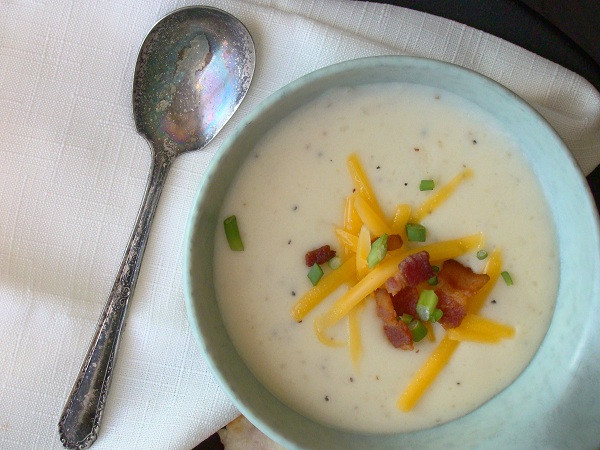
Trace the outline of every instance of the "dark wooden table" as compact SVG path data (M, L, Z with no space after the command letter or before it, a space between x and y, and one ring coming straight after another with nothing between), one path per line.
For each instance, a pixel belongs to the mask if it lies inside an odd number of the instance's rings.
M586 79L600 91L600 1L596 0L395 0L370 0L380 3L392 4L448 18L492 34L518 45L577 73ZM586 177L597 206L600 210L600 165ZM220 449L224 448L216 433L196 446L194 450Z

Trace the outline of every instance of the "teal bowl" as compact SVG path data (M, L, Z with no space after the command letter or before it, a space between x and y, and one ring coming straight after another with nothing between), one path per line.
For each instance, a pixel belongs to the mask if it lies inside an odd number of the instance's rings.
M598 428L600 420L600 359L596 357L600 344L600 329L596 315L600 313L600 238L598 214L586 183L568 149L548 123L525 102L509 90L481 75L447 63L411 57L383 56L352 60L324 68L300 78L274 93L249 114L224 143L212 162L199 189L188 224L184 265L184 288L189 322L209 366L238 409L267 436L289 448L363 449L372 448L470 448L596 448L600 443ZM405 82L437 87L469 100L494 116L513 135L538 179L549 206L556 231L560 261L558 295L554 315L546 336L530 364L513 383L489 401L465 416L436 427L414 432L393 434L367 434L353 433L314 422L291 409L276 398L255 378L235 349L223 323L216 299L213 278L213 259L215 232L219 226L220 209L232 180L251 150L264 134L284 117L331 88L385 82Z

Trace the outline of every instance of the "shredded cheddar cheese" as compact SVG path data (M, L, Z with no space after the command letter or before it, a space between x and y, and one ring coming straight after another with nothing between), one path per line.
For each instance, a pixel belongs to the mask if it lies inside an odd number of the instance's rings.
M331 337L326 335L325 331L316 327L316 322L315 325L315 333L319 341L323 344L330 347L343 347L347 345L347 343L345 342L336 340Z
M379 215L363 197L357 196L354 201L355 208L361 220L369 229L374 236L380 236L384 234L392 235L392 230L381 215Z
M459 327L447 330L447 336L451 339L461 341L466 341L492 343L496 343L503 339L514 337L515 333L514 327L497 322L475 314L467 314L461 323Z
M383 213L375 195L370 182L368 179L360 161L356 154L351 154L347 160L347 166L355 188L356 192L368 202L377 215L384 217Z
M422 396L429 385L434 381L437 376L445 366L459 344L459 340L451 339L447 334L438 345L432 354L411 380L403 393L398 400L398 405L400 409L406 412L410 411ZM477 313L499 277L495 273L501 265L501 253L499 249L495 249L484 270L491 278L482 289L477 293L482 297L475 306L471 298L470 306L473 313Z
M454 177L452 180L440 188L435 190L433 194L425 200L421 206L416 209L411 216L410 222L415 223L419 223L424 218L431 213L449 198L449 197L458 187L463 181L473 176L473 171L469 168L467 168Z
M359 232L362 225L362 221L355 208L355 200L358 196L358 193L355 192L347 196L345 200L344 219L344 224L343 229L349 233L357 235Z
M337 289L344 283L350 280L354 277L356 272L354 260L350 258L343 263L339 268L322 277L319 283L308 291L294 306L291 312L292 319L296 321L301 321L315 307L329 295Z
M405 227L410 217L412 209L410 205L404 204L399 204L396 208L392 223L392 228L393 232L400 235L404 243L407 243L407 238L406 231Z
M467 311L470 313L475 314L479 312L494 286L500 276L502 264L501 250L496 247L489 257L484 271L490 278L490 279L483 288L479 290L477 294L471 299L467 307Z
M350 357L354 365L358 369L361 356L362 356L363 350L360 327L359 318L365 305L365 301L359 303L356 307L351 310L348 316L348 338Z
M407 256L427 250L430 262L442 262L481 249L484 244L484 235L480 232L455 239L413 247L415 243L408 243L405 227L408 222L417 224L447 200L463 181L473 176L472 169L465 169L431 195L416 210L407 204L397 204L392 221L388 223L357 155L353 154L348 157L347 165L355 190L345 198L343 226L334 230L345 256L345 261L339 268L328 273L294 305L291 316L294 320L300 321L328 296L344 283L348 283L349 289L333 302L325 312L314 320L315 335L322 343L330 347L348 346L351 360L357 369L364 350L361 335L359 318L368 298L398 271L398 266ZM413 408L449 361L460 342L465 341L492 344L516 335L513 327L477 315L500 276L502 261L500 249L496 248L490 255L484 271L491 279L468 301L467 314L459 327L448 330L426 361L417 371L397 401L397 407L406 413ZM371 238L376 239L384 234L399 234L404 242L400 249L388 251L386 256L370 270L366 260L371 248ZM347 316L347 342L338 341L328 336L327 331ZM433 324L424 320L430 342L436 341Z
M371 236L369 230L367 226L363 225L361 228L358 238L357 243L355 260L356 262L356 273L359 279L363 278L368 272L368 268L367 257L369 253L371 245Z
M351 309L362 300L384 284L386 280L396 272L398 265L406 256L423 251L428 251L431 261L436 261L455 258L468 252L480 248L483 244L483 235L479 233L474 235L466 236L462 238L426 245L406 251L398 250L391 252L374 268L332 305L325 315L317 319L318 327L326 328L331 327L348 314Z
M444 337L423 365L416 373L407 387L398 400L397 405L402 411L407 412L411 410L447 363L458 346L459 342L448 338Z
M348 254L352 253L356 253L357 249L358 241L358 236L347 231L343 229L337 228L336 227L335 232L342 246Z

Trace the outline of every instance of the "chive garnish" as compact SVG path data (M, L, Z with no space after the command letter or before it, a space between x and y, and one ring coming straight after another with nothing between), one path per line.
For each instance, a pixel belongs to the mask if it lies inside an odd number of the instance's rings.
M435 186L435 184L433 180L422 180L421 179L419 189L420 187L420 191L433 190Z
M427 334L427 329L421 321L414 319L408 325L410 331L412 335L414 342L418 342L424 338Z
M384 234L381 236L372 243L370 251L367 257L368 268L371 269L379 263L385 256L387 252L387 245L388 235Z
M441 319L443 315L443 311L437 308L436 308L433 313L431 317L431 322L436 323L434 322L438 322Z
M427 280L427 282L430 286L434 286L438 284L438 278L437 276L433 276Z
M513 281L511 276L508 271L503 271L501 274L501 275L507 286L509 286L513 285Z
M426 238L426 229L423 225L410 223L407 223L405 227L407 235L408 241L415 242L425 242Z
M411 323L414 318L412 315L405 313L400 317L400 321L401 320L408 325L410 323Z
M334 270L340 267L342 263L342 261L340 257L338 256L333 256L328 262L329 267Z
M418 315L421 320L425 321L429 321L435 310L437 306L438 301L438 297L433 290L423 290L420 295L417 303L416 310Z
M312 267L310 269L307 275L313 286L316 286L319 281L323 275L323 271L319 264L318 263L314 263Z
M238 251L244 251L244 246L239 233L236 216L232 215L224 220L224 228L226 237L231 250Z
M489 253L485 250L480 250L476 253L476 257L480 260L484 260L483 259L487 258L488 254Z

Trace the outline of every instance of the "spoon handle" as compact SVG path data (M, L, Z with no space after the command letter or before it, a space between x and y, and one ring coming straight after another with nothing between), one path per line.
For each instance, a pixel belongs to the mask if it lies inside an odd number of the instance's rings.
M105 403L118 346L120 333L123 326L128 303L133 294L140 268L152 221L165 180L174 157L163 152L153 152L152 166L143 201L133 232L111 292L101 314L92 342L65 406L58 425L60 438L64 446L71 449L87 449L96 439Z

